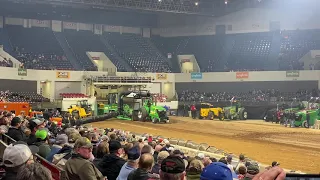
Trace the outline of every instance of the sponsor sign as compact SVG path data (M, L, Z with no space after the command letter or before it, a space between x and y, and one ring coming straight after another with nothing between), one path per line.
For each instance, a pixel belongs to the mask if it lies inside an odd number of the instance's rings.
M249 72L236 72L236 79L248 79L249 77Z
M299 71L286 71L286 77L299 77L300 74Z
M57 72L56 75L57 78L70 78L70 72Z
M27 69L22 68L18 68L18 76L27 76Z
M160 73L162 74L157 74L156 78L157 76L157 80L167 80L167 74L164 74Z
M191 73L191 79L202 79L202 73Z

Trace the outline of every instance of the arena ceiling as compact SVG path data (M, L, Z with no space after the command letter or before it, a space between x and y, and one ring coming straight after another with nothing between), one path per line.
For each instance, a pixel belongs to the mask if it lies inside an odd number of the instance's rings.
M213 16L219 16L239 10L245 8L260 6L272 0L5 0L8 1L18 3L29 3L50 4L58 6L87 7L98 9L117 9L133 11L137 11L162 12L176 13L191 14L206 15Z

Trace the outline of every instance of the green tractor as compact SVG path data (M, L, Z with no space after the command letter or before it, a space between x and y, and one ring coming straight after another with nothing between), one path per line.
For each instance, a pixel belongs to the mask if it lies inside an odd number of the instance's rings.
M241 107L241 104L239 102L235 101L233 101L232 103L231 101L231 106L225 107L223 109L225 118L231 120L246 120L248 116L248 114L244 107Z
M319 97L312 97L308 102L307 107L308 108L297 112L296 114L296 118L294 122L294 126L297 127L303 127L307 128L308 126L312 126L314 125L317 120L320 120L320 116L319 103L320 100ZM310 117L310 124L308 125L307 121L306 120L307 113L309 113Z
M132 115L132 121L151 121L154 123L162 123L160 122L168 123L169 121L169 117L167 116L167 112L165 108L161 106L157 106L152 100L152 98L151 94L147 91L139 91L141 92L134 93L134 103Z

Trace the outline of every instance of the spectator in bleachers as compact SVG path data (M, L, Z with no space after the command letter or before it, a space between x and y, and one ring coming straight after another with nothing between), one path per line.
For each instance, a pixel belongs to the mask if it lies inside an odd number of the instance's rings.
M25 144L22 142L15 142L17 143L10 144L4 151L3 157L3 161L5 168L6 173L3 179L8 180L16 180L17 174L23 165L27 164L34 163L33 158L33 153L35 153L38 151L34 148L32 149L33 151Z
M7 117L5 116L7 115L0 115L3 117L0 117L0 132L3 134L7 133L9 129L9 125L10 123Z
M73 153L71 159L68 160L65 166L66 174L68 179L71 180L104 180L104 178L100 171L88 160L91 156L92 152L92 147L93 147L90 141L85 137L80 137L76 142L74 146L74 155Z
M108 177L108 180L116 180L116 179L118 176L122 167L126 162L121 156L124 154L122 146L120 142L116 140L113 140L109 141L109 148L110 154L105 155L101 161L98 165L98 169L100 170L103 175Z
M138 147L136 146L128 150L127 154L128 158L127 162L123 165L117 178L117 180L127 180L130 173L134 170L138 168L138 164L140 156L140 151Z
M17 175L17 180L48 180L52 179L52 175L50 171L49 170L39 163L31 163L33 164L28 164L22 167L19 171Z
M36 145L39 147L39 153L38 153L41 157L45 158L50 154L51 150L49 143L48 145L49 141L49 133L47 129L38 129L35 134L35 135L37 139Z
M162 161L160 173L160 180L184 180L185 178L186 173L185 170L185 163L182 158L181 158L177 156L168 156L167 158Z
M93 164L97 166L101 161L104 156L104 155L109 154L109 145L107 141L103 141L98 144L95 158L93 161Z
M151 173L158 174L160 173L161 164L163 160L167 158L169 155L170 154L166 151L162 151L158 153L157 160L152 168Z
M211 164L204 169L203 170L200 177L201 180L221 179L230 180L234 178L237 178L235 174L233 173L232 172L227 165L221 162L216 162Z
M190 180L198 180L200 179L200 175L204 167L203 163L199 160L195 159L191 161L187 170L187 179Z
M244 166L245 166L246 162L245 157L243 154L240 154L239 157L239 162L235 170L238 171L239 167Z
M25 133L22 131L21 126L22 122L20 118L18 117L14 117L11 121L11 127L9 129L7 134L13 139L17 141L25 141L26 139Z
M256 175L259 173L259 166L256 165L256 164L252 164L247 167L247 172L244 178L244 180L252 180L255 176Z
M53 145L51 146L51 150L49 154L46 158L49 162L52 162L53 158L53 156L59 152L65 145L68 145L68 136L65 134L59 134L55 139L55 141Z
M143 154L142 154L139 160L139 167L136 169L130 172L130 173L128 176L128 180L149 180L158 179L158 176L150 174L149 173L149 172L152 168L154 161L154 159L152 155L153 154L147 153Z

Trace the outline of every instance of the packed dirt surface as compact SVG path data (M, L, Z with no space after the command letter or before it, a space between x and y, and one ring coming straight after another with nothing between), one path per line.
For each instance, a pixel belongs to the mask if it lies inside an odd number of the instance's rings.
M180 117L171 117L169 124L153 124L149 122L135 122L119 120L111 120L100 122L92 123L92 127L111 128L121 129L138 133L146 133L154 135L161 135L168 138L172 137L187 140L191 140L198 143L206 143L217 148L229 153L239 154L243 153L250 158L262 163L271 165L271 161L278 161L283 168L311 173L320 173L320 130L299 128L288 128L275 124L264 122L260 120L230 121L194 120L190 118Z

